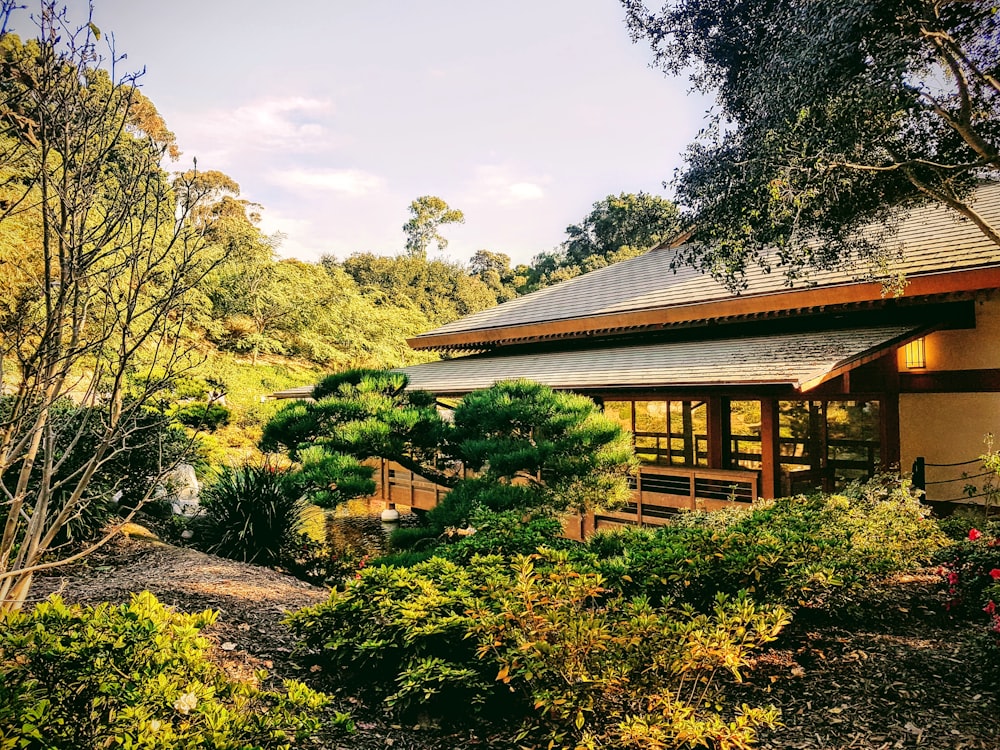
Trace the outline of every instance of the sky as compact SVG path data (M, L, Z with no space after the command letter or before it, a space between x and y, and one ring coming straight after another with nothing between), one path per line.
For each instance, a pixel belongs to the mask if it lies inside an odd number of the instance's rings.
M94 0L94 22L126 57L119 71L146 70L140 85L176 135L184 155L168 169L187 170L196 156L199 170L221 170L240 183L243 198L263 205L261 229L284 235L278 254L312 261L331 253L341 258L362 250L390 255L402 251L409 203L420 195L436 195L465 214L465 225L444 227L448 257L465 262L479 249L508 253L516 264L559 245L568 225L582 221L595 202L610 194L643 191L669 197L668 182L702 123L710 102L688 91L689 83L651 68L648 45L631 43L618 0L284 0ZM69 0L82 9L86 0Z

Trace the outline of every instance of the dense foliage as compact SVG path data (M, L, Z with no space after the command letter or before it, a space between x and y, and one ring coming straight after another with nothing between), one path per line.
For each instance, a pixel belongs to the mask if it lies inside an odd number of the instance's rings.
M253 684L230 680L207 656L209 642L198 631L215 621L215 613L177 614L165 608L146 591L119 608L104 603L96 607L66 606L57 596L36 606L31 612L6 614L0 626L0 747L45 750L89 750L100 747L142 748L156 750L195 747L222 750L309 747L322 728L321 711L328 699L297 682L285 682L285 693L264 690ZM350 726L348 717L340 715L335 720L344 727Z
M529 265L516 268L515 285L518 291L524 293L639 255L662 242L672 239L681 229L680 217L676 204L663 198L641 192L637 194L623 193L609 196L593 204L592 211L578 224L566 227L566 240L555 250L538 254Z
M102 66L96 47L101 32L91 23L74 30L56 3L43 1L31 17L36 38L24 40L10 32L9 18L18 4L0 1L0 266L0 371L7 400L0 426L0 490L3 494L4 531L0 543L0 611L22 606L36 569L65 561L65 554L54 553L67 525L103 495L91 485L121 455L158 436L145 423L177 377L190 366L189 322L200 306L197 288L219 259L206 244L192 212L208 198L199 185L181 175L172 181L160 163L177 152L174 138L153 106L139 91L137 74L116 78L114 65ZM85 418L59 420L57 404L66 399L87 406Z
M809 266L827 266L874 254L877 270L879 237L855 231L871 222L892 224L901 206L935 200L973 221L995 243L1000 244L1000 229L978 214L969 194L978 180L1000 178L1000 87L996 49L1000 18L994 3L915 0L782 0L765 3L742 0L671 0L653 12L640 0L623 0L633 38L651 43L656 63L671 73L690 74L696 89L717 95L718 108L701 141L690 147L676 183L677 196L697 228L696 241L681 258L718 275L737 288L747 264L777 265L791 275Z
M970 526L966 535L959 543L942 550L938 558L942 561L941 572L944 576L948 590L948 608L954 614L968 619L981 629L981 642L987 660L992 666L991 674L995 674L1000 665L1000 521Z
M546 741L557 747L655 747L698 745L741 747L752 740L758 727L771 725L778 718L773 709L721 707L718 693L729 677L738 679L753 650L774 638L788 620L781 608L759 607L744 597L719 597L708 615L669 605L653 608L645 598L627 599L605 588L601 574L569 563L564 555L545 552L505 562L501 557L474 557L463 567L437 557L410 568L382 566L366 569L325 602L294 614L288 621L318 661L357 690L381 699L402 716L423 712L438 719L509 721L511 714L524 718L519 728L506 727L512 742ZM459 703L472 709L462 717L453 710Z
M734 705L728 687L748 665L753 650L775 638L793 614L820 607L841 613L855 594L886 575L925 564L949 543L903 482L882 477L838 495L785 498L752 508L688 514L657 530L629 528L597 534L584 544L563 540L560 551L545 546L550 529L540 532L510 513L481 513L484 528L429 555L395 556L405 567L377 562L331 593L329 601L294 614L289 622L314 660L347 688L383 702L404 720L424 712L434 719L459 721L451 707L458 704L471 707L467 720L498 721L519 717L510 743L550 743L554 747L749 747L758 729L778 719L772 709ZM990 563L976 558L978 583L993 586ZM1000 548L977 539L982 554Z
M734 593L746 589L757 601L782 603L788 606L820 606L834 590L862 585L887 574L926 563L947 542L936 525L926 518L928 512L910 493L906 485L881 479L862 485L852 485L841 495L818 495L783 498L757 507L681 516L678 522L655 529L627 529L595 535L587 542L597 568L615 585L627 593L648 595L654 600L675 598L705 609L718 592Z

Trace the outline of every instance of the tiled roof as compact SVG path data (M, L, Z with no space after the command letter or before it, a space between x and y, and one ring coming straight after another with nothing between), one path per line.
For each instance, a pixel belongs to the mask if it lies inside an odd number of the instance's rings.
M828 288L855 283L866 274L858 270L815 271L790 288L780 269L768 274L756 266L747 269L748 288L737 296L709 276L685 265L675 271L670 267L676 251L662 246L636 258L608 266L463 318L409 340L414 348L448 347L448 335L463 334L465 348L474 348L475 332L483 332L483 343L499 341L492 331L607 316L612 316L659 310L675 310L684 306L765 296L773 297L772 310L783 310L781 294L804 288ZM899 250L901 260L886 270L889 276L905 271L907 280L951 271L1000 266L1000 250L973 223L937 203L912 210L890 242L889 250ZM993 226L1000 226L1000 184L987 184L980 188L973 207Z
M410 378L409 388L444 394L459 394L487 387L507 379L526 378L557 388L583 390L604 388L730 386L770 384L789 386L804 391L859 365L920 333L909 325L880 327L703 341L668 342L649 345L514 355L476 355L401 368Z

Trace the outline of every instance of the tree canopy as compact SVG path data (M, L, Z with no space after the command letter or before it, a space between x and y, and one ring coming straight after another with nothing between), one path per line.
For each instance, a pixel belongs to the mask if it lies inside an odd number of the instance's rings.
M207 248L201 227L190 217L206 193L195 181L183 175L171 182L160 163L177 152L172 133L138 89L138 75L115 78L103 68L95 46L100 33L92 23L71 29L63 12L51 2L42 2L36 17L37 38L25 41L7 31L0 34L0 245L0 318L0 487L5 519L0 545L0 611L19 608L24 601L35 571L71 560L62 546L67 526L109 495L115 485L100 480L113 467L120 469L164 432L160 398L190 365L188 327L200 300L196 289L219 258ZM0 2L0 28L6 29L14 3Z
M639 0L622 0L633 39L651 43L657 64L669 73L688 73L697 89L717 96L719 107L699 141L690 147L676 183L677 196L696 229L696 239L679 258L716 274L738 289L748 264L781 264L792 279L805 265L827 267L859 259L878 261L879 238L858 231L873 222L891 226L903 206L937 200L976 224L993 241L1000 245L1000 232L979 216L969 198L978 180L1000 178L1000 58L997 54L1000 18L994 3L951 0L781 0L763 3L746 0L672 0L653 13Z
M680 218L676 205L669 200L643 192L610 195L594 203L591 211L580 223L567 226L566 239L555 251L541 253L534 258L530 266L521 266L516 269L514 282L519 292L528 292L639 255L680 232Z
M399 373L359 370L327 376L313 392L314 402L295 402L279 411L264 430L262 446L265 450L285 449L296 461L318 449L330 456L347 455L359 460L376 457L392 460L434 482L452 488L452 495L433 513L454 523L468 519L478 506L492 510L581 508L614 504L627 496L626 474L634 462L630 438L617 423L606 417L591 399L526 381L508 381L465 396L455 407L452 420L442 416L431 393L407 390L407 377ZM338 483L340 474L329 476L328 485ZM469 479L463 467L480 475Z

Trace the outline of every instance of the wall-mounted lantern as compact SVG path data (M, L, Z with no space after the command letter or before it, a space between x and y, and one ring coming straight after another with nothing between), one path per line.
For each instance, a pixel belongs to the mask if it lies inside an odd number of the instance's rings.
M921 337L914 340L906 344L904 350L905 364L908 369L918 369L926 367L925 338Z

